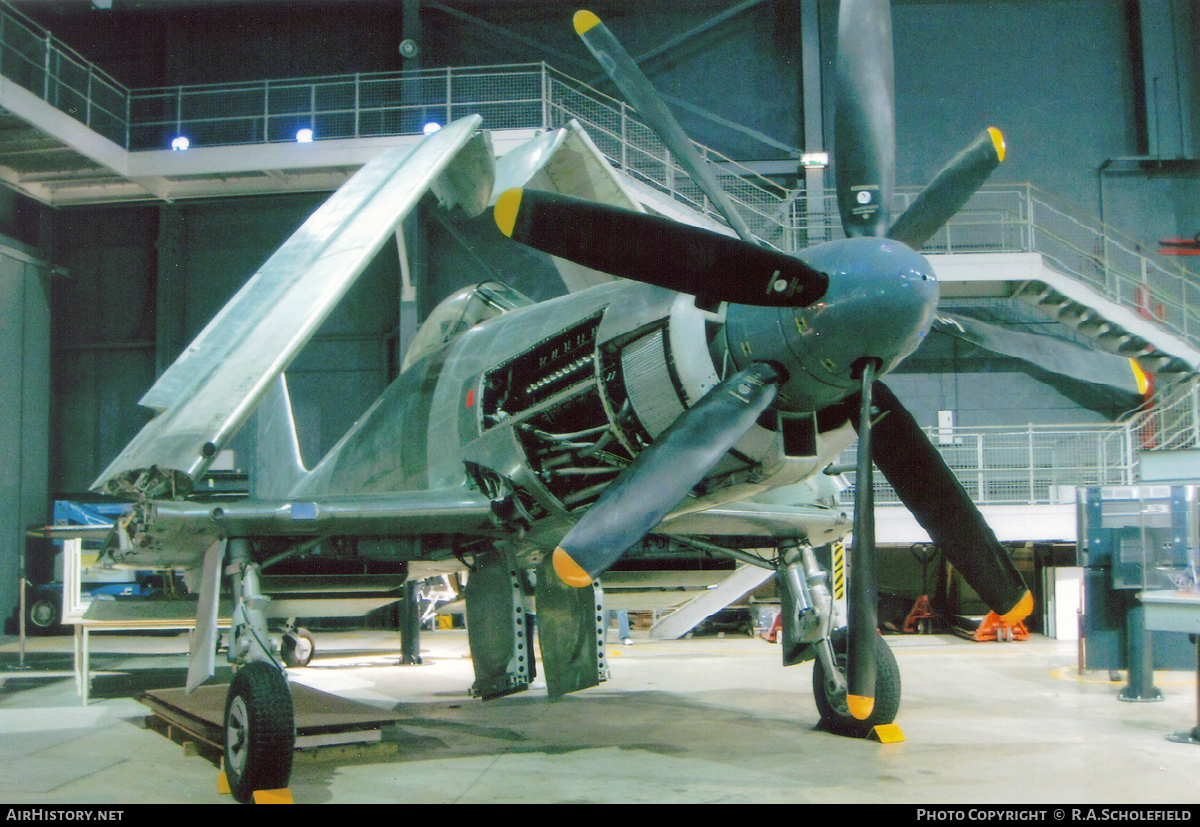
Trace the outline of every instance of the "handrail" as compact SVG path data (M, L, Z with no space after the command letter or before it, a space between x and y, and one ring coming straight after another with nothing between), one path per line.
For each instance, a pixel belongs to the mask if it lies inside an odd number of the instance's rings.
M129 89L55 37L50 32L9 5L5 4L0 7L0 74L96 132L122 146L127 146L127 130Z
M294 141L300 128L312 129L314 139L420 135L428 120L443 122L468 114L481 114L490 129L554 128L578 119L611 162L625 173L700 212L722 221L703 193L628 105L542 63L446 68L130 90L8 4L0 2L0 74L130 151L165 148L186 131L192 147ZM1183 267L1147 251L1144 246L1029 184L983 188L921 248L926 252L1037 252L1062 272L1195 345L1200 346L1200 280ZM834 193L789 189L698 143L700 153L710 160L736 208L761 240L790 252L843 236ZM892 214L899 215L919 190L897 188Z
M1151 403L1120 418L1117 423L1129 430L1137 450L1174 450L1200 447L1200 378L1195 378L1174 387L1163 397L1154 399Z
M1031 425L1021 429L1001 426L944 429L935 427L923 429L973 501L982 505L1049 504L1073 501L1074 487L1080 485L1133 485L1137 478L1136 456L1131 428L1127 425ZM899 498L889 484L878 475L873 480L877 505L899 504ZM838 459L838 465L855 467L856 447L851 445ZM853 491L854 473L845 476Z

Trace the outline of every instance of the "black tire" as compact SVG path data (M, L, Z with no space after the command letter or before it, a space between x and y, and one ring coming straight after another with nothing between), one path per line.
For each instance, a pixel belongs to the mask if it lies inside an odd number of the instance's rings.
M232 793L240 802L249 803L255 790L281 789L287 786L294 755L295 739L293 702L286 680L280 670L264 662L253 662L239 669L231 684L227 695L224 720L225 726L224 769Z
M310 632L303 628L297 628L294 636L286 633L281 640L281 655L287 667L304 667L310 663L315 653L315 642Z
M836 734L862 738L868 736L875 726L892 723L898 712L901 693L901 682L899 670L894 655L881 635L876 635L876 673L875 704L871 715L865 721L854 718L842 704L835 704L827 695L824 668L819 657L814 661L813 680L814 698L821 718L820 728ZM839 629L831 636L837 666L844 671L847 659L847 637L845 629Z
M26 634L30 636L43 636L57 634L62 631L60 624L61 619L62 595L57 590L40 588L27 597L25 620Z

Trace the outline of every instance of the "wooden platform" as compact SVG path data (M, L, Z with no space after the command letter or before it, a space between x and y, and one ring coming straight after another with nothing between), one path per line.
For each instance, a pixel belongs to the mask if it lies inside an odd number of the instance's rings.
M405 720L403 716L333 695L299 684L292 684L291 689L295 713L296 749L300 750L332 745L369 743L381 741L383 727ZM201 686L189 695L182 689L153 690L144 693L137 699L170 727L182 730L206 745L221 750L224 743L224 708L228 685Z

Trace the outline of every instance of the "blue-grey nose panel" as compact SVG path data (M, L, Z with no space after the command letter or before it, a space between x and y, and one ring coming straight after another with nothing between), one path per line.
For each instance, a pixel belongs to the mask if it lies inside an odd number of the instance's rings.
M828 291L820 300L805 308L753 308L730 306L727 317L729 344L739 368L752 361L775 361L784 367L788 375L779 395L778 405L791 410L812 410L833 403L858 389L854 367L867 358L879 363L879 374L887 373L919 345L932 324L938 296L937 280L925 258L899 242L878 238L855 238L820 245L803 252L802 259L830 276Z
M789 344L798 357L817 360L828 381L847 381L856 362L865 358L878 359L882 375L917 348L932 324L938 297L937 280L925 258L901 243L879 238L858 238L821 245L805 252L804 259L830 275L830 287L821 301L807 308L792 310L800 336L789 337Z

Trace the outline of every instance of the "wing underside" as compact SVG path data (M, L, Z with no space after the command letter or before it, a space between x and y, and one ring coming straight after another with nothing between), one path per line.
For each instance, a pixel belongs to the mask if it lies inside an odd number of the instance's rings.
M755 502L747 500L685 514L665 520L653 532L671 536L760 537L774 541L789 539L821 545L834 541L847 533L851 528L848 514L842 509L811 505L781 505Z
M234 538L285 538L301 543L335 536L377 538L447 537L456 536L483 537L504 534L494 516L490 501L480 493L464 489L437 489L372 494L340 495L298 499L214 501L142 501L133 505L131 514L121 520L116 530L125 536L113 544L116 563L144 568L193 568L212 542Z

